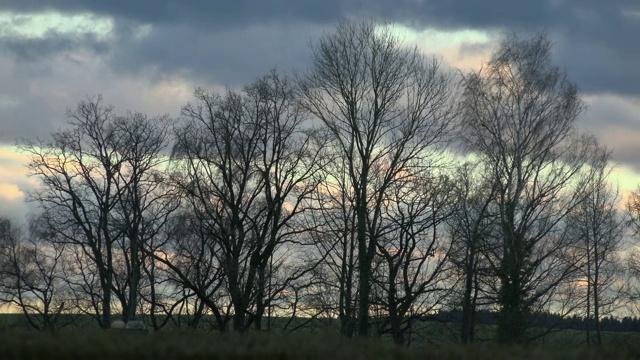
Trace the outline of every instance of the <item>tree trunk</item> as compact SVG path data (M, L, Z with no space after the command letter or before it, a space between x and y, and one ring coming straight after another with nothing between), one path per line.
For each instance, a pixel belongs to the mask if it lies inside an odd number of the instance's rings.
M102 300L102 328L106 329L110 328L111 324L111 299L112 281L111 274L109 271L105 271L109 274L103 275L105 278L102 282L103 299Z
M364 168L360 180L361 187L357 205L356 203L357 219L358 253L359 285L358 323L358 335L364 337L368 336L369 332L369 313L371 282L371 260L369 254L370 240L367 236L367 223L366 219L367 213L367 198L366 181L368 172Z
M131 263L131 274L129 274L129 290L127 302L127 308L123 310L124 321L127 322L132 320L136 320L136 314L138 298L138 289L141 275L140 274L140 253L138 249L137 239L133 237L130 241L131 255L130 253Z
M102 304L102 329L108 329L111 325L111 299L113 284L113 274L114 274L112 262L112 255L110 243L107 240L106 255L106 263L99 261L98 263L101 280L100 280L103 293Z
M369 328L369 303L370 301L369 294L371 290L370 281L371 264L368 258L367 243L365 236L359 236L359 262L358 266L360 278L359 283L358 326L358 335L364 337L368 336Z
M238 332L244 332L245 328L245 310L241 287L238 278L238 265L236 260L231 259L228 261L233 263L229 268L229 274L228 278L229 282L229 290L234 312L232 317L233 325L233 331Z
M353 297L352 291L353 283L353 266L354 254L353 237L351 236L343 243L343 260L341 268L340 288L339 291L340 295L339 302L339 314L341 326L340 334L350 338L354 335L355 328L354 323L354 311L352 299Z
M587 275L586 273L587 280L587 289L586 308L587 306L586 313L586 334L587 346L590 347L591 345L591 336L590 332L591 324L591 304L592 288L591 265L591 254L589 248L589 244L587 244Z
M394 343L398 345L404 345L404 338L403 334L401 330L401 324L402 320L398 312L398 305L396 300L397 296L397 291L394 282L395 274L391 273L389 279L389 292L388 296L389 316L389 321L391 326L392 336Z
M598 248L597 243L594 246L594 281L593 285L594 319L596 333L596 337L597 345L600 346L602 345L601 333L600 329L599 308L599 264Z
M465 289L463 297L462 314L462 320L461 339L463 344L471 343L473 342L474 328L474 321L475 305L472 299L473 288L475 276L475 248L473 244L474 239L470 245L465 272Z
M256 330L262 330L262 320L266 309L265 294L265 289L266 281L265 272L266 270L264 265L260 265L258 272L257 294L256 301L256 312L254 321L255 323L254 325Z
M522 286L519 272L521 267L517 265L517 258L514 253L514 249L510 249L505 255L502 274L500 296L499 302L502 306L499 316L498 329L498 342L504 344L523 344L527 340L526 335L528 315L523 303L524 300L521 287Z
M519 291L515 284L503 285L501 297L502 297L502 309L500 310L498 328L498 342L504 344L522 344L526 342L526 313L521 309Z

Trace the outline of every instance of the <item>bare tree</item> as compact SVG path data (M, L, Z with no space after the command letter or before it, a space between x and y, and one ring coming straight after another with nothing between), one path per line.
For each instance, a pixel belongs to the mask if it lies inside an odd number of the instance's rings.
M378 289L379 296L372 296L372 303L383 311L385 316L378 328L379 333L390 332L396 344L402 345L411 340L405 337L410 329L412 322L429 314L437 307L442 305L445 298L451 295L452 285L446 282L449 276L448 268L451 263L447 261L451 248L451 243L440 225L451 216L453 208L453 190L451 181L445 176L423 174L404 182L397 182L389 189L388 196L382 205L381 234L377 244L377 255L379 262L374 271L373 283Z
M585 317L587 321L586 336L587 344L590 346L594 340L596 345L602 345L601 318L606 315L610 314L619 306L623 288L621 280L622 268L618 254L625 231L625 219L621 215L619 190L612 186L610 176L612 169L608 164L611 154L604 149L598 149L592 165L597 173L587 187L587 193L586 198L569 217L568 223L571 230L575 232L578 250L583 257L580 264L581 274L581 285L586 286L586 300ZM595 340L590 334L591 330L595 331Z
M143 113L130 113L124 117L119 117L114 120L114 135L118 138L121 145L118 149L121 157L121 164L116 174L117 178L116 185L117 204L111 220L121 233L116 243L120 253L121 273L114 278L114 293L120 302L124 321L134 320L139 302L138 296L143 275L144 262L154 261L142 251L144 247L153 249L152 244L153 240L161 231L171 215L179 206L179 199L173 194L173 190L164 179L164 169L169 157L161 152L167 148L170 122L167 117L149 118ZM152 281L148 286L155 286Z
M258 263L258 288L255 318L256 329L261 329L262 318L271 298L276 294L284 290L288 283L296 280L312 270L318 263L311 262L301 267L288 264L284 267L293 271L283 278L283 284L274 285L267 276L272 272L274 255L283 248L286 254L294 243L300 250L311 245L310 241L300 241L305 238L309 239L312 228L307 226L302 217L310 210L312 194L316 191L320 178L319 172L326 160L324 154L322 141L311 128L304 124L308 116L298 104L294 86L290 79L273 72L259 79L245 90L261 125L258 148L260 158L256 164L264 183L263 201L266 211L260 219L261 223L258 229L256 249L252 260ZM269 289L264 288L269 283Z
M170 211L175 207L160 190L159 168L162 164L161 150L167 146L168 119L164 117L148 118L142 114L129 114L123 117L115 116L112 107L102 105L102 97L96 97L80 103L75 110L68 110L68 128L53 133L50 141L23 141L21 147L30 157L28 168L41 182L41 186L30 194L30 200L37 203L43 213L41 217L54 238L61 243L68 244L68 250L74 253L77 267L68 270L74 272L74 288L89 297L98 323L103 328L109 327L111 322L113 295L119 300L125 320L135 317L142 259L139 249L141 243L153 237Z
M40 179L42 186L31 194L31 200L38 204L49 220L48 227L67 242L79 246L88 260L94 264L100 288L98 292L91 293L99 305L96 314L96 319L102 328L110 327L113 280L113 266L114 256L113 247L117 237L111 226L110 220L117 203L116 184L118 171L122 164L122 158L115 145L117 141L112 123L114 116L112 107L105 107L101 104L102 98L98 97L80 103L76 109L68 111L70 129L53 132L51 141L24 141L21 148L30 155L29 169L32 174Z
M574 123L584 107L575 87L559 69L551 64L551 44L543 34L522 40L512 35L503 41L485 68L465 76L462 106L463 116L462 133L466 145L481 158L482 165L490 170L492 183L496 184L496 203L499 219L501 248L492 255L493 266L500 281L498 302L500 307L498 338L502 343L519 343L527 341L526 333L532 311L542 303L547 303L555 288L571 275L572 267L562 259L571 240L559 231L565 218L584 198L580 179L586 163L593 150L593 140L576 135Z
M296 225L296 218L307 210L307 199L314 190L318 181L315 177L320 147L313 141L314 137L304 129L305 113L297 106L293 85L290 81L273 73L260 79L240 92L227 91L224 95L210 93L200 89L196 91L197 103L183 107L184 125L177 130L173 157L176 169L175 180L187 202L209 238L220 248L219 262L233 309L233 327L235 331L244 331L254 322L260 328L265 309L269 307L265 290L267 269L273 256L281 246L297 240L307 230ZM303 274L290 274L292 280Z
M368 336L370 303L372 264L380 235L382 205L391 185L407 176L433 164L433 155L444 142L455 113L451 99L454 88L451 75L442 70L438 60L428 60L415 49L405 48L388 27L378 27L374 22L362 23L343 22L333 33L325 35L313 49L313 67L301 82L302 103L324 126L337 156L347 161L347 185L353 196L353 210L357 243L358 285L358 334ZM342 178L344 174L328 174L327 182Z
M183 294L180 305L189 317L188 326L193 328L197 327L206 314L213 314L213 321L212 328L221 331L225 331L230 320L229 309L225 304L230 304L230 299L225 287L224 264L224 254L221 244L210 234L211 230L206 220L197 216L193 211L181 210L172 217L164 231L165 241L149 251L158 262L166 268L168 278Z
M333 313L340 320L339 333L350 338L355 334L357 323L357 285L358 281L357 266L357 244L354 205L354 195L349 185L348 174L348 162L344 157L335 156L324 166L323 172L331 175L331 181L325 181L320 183L318 190L315 194L318 211L311 213L308 218L310 225L318 230L314 234L314 242L318 249L318 258L325 258L318 273L324 279L325 289L325 308L332 308Z
M628 272L626 282L627 287L625 295L628 301L628 306L637 313L638 309L638 300L640 300L640 286L638 280L640 277L640 249L638 246L638 237L640 234L640 187L631 192L627 200L627 210L628 226L630 241L625 264Z
M182 287L179 282L175 282L171 271L154 257L147 255L143 249L143 255L142 270L145 281L139 287L139 294L141 302L140 310L140 314L147 323L157 332L168 325L174 325L179 326L180 317L175 317L184 307L185 302L192 293L187 289ZM159 251L159 245L165 241L157 239L163 236L156 236L144 245L155 252ZM166 223L164 227L169 227Z
M67 313L74 310L73 301L69 298L66 283L63 277L64 245L44 242L39 236L36 225L27 237L7 219L0 218L0 303L8 304L20 310L31 327L37 330L53 332L75 321L75 316Z
M447 220L453 240L453 249L450 259L458 269L463 285L462 295L461 340L464 344L474 342L475 330L475 313L478 305L491 303L493 300L482 285L483 281L493 281L494 277L488 269L486 255L495 245L495 232L498 219L495 212L495 188L491 182L491 178L480 169L480 164L475 163L465 163L456 172L458 182L456 186L457 196L457 206L453 215Z

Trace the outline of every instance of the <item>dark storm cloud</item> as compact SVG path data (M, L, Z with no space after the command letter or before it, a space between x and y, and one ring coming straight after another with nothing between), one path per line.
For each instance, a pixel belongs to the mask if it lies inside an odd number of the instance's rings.
M248 24L280 22L298 22L325 24L335 22L338 18L352 16L371 17L393 21L397 20L410 22L418 25L463 27L511 27L534 26L552 21L556 8L551 4L555 1L531 1L495 0L486 1L468 0L399 0L395 1L381 0L274 0L270 1L258 0L237 0L233 1L219 0L112 0L108 1L90 0L39 0L25 1L1 0L0 8L25 12L39 12L45 10L52 10L77 13L86 12L154 24L171 24L187 22L194 25L214 29L244 26Z
M245 82L258 72L276 65L283 69L300 65L308 42L320 33L310 31L312 27L328 29L340 18L375 18L385 21L398 22L417 28L459 29L463 28L512 30L518 32L547 31L556 43L555 51L559 64L567 69L583 91L594 93L603 92L626 94L640 94L640 71L636 71L640 58L640 46L636 46L640 32L640 16L628 15L640 10L637 0L538 0L524 1L502 0L398 0L315 0L311 1L285 0L266 1L262 0L211 1L207 0L39 0L0 0L0 9L22 12L38 12L49 10L71 13L90 12L99 15L112 16L121 28L125 24L149 24L154 27L148 37L135 42L124 36L117 38L113 45L116 50L113 66L126 72L151 66L166 71L186 70L228 83ZM49 38L37 44L14 40L7 48L16 54L30 58L79 44ZM288 56L276 54L284 51Z
M43 0L25 1L1 0L0 9L6 9L27 12L38 12L44 10L53 10L78 13L87 12L155 24L189 23L212 28L225 28L265 22L295 21L296 20L326 22L343 15L345 11L361 5L359 1L330 0L314 1L282 0L265 1L261 0L237 0L233 1L219 0L111 0L107 1L97 0Z
M243 28L226 29L214 32L203 32L185 25L159 27L140 39L122 37L118 47L114 48L111 64L116 71L128 73L140 72L152 66L158 74L177 72L181 72L199 85L212 82L234 86L244 85L274 68L287 73L294 69L302 69L308 64L309 52L309 40L321 34L322 28L307 26L297 26L296 31L284 26L251 26Z
M444 27L456 28L465 27L484 29L496 28L525 33L539 31L546 31L555 43L554 51L558 64L567 70L572 80L578 84L581 90L586 93L613 93L640 96L640 71L637 70L640 59L640 4L637 0L577 0L521 1L499 0L482 1L462 0L452 1L432 1L431 9L433 16L426 18L421 24L425 26L434 21Z
M52 57L61 53L65 53L77 50L89 50L96 53L106 53L109 48L109 44L102 40L100 40L93 34L61 34L50 30L44 37L37 38L21 37L0 37L0 54L6 54L21 61L28 61L33 62Z
M0 30L0 144L12 144L18 137L43 138L65 123L65 107L75 105L86 94L104 93L106 103L114 103L119 113L128 109L154 114L168 112L174 116L190 97L192 86L228 85L240 87L277 66L279 71L304 70L310 59L309 45L341 19L371 19L400 24L419 30L429 29L450 30L472 29L492 32L511 31L522 34L545 30L554 42L554 59L584 91L601 100L592 102L581 122L587 130L595 132L614 149L615 159L640 169L637 158L639 148L640 124L637 119L640 106L628 105L640 96L640 0L276 0L0 0L0 12L3 16ZM66 15L87 14L110 17L113 21L112 34L58 32L51 30L36 38L9 31L11 23L35 14L56 11ZM463 57L486 53L492 42L472 42L462 44L458 56ZM14 179L9 182L28 188ZM11 19L11 13L25 15Z
M640 34L640 17L629 16L625 15L625 11L632 10L640 10L637 3L633 5L626 1L612 2L603 1L593 3L588 6L570 8L564 21L559 22L553 29L556 42L554 50L558 60L567 70L572 79L577 82L582 91L592 93L615 93L629 95L640 95L640 73L637 69L637 65L640 61L640 47L638 46Z
M16 143L17 138L46 138L54 127L44 122L51 119L50 117L46 118L42 115L47 114L48 110L42 103L32 103L31 106L21 106L20 108L0 109L0 121L2 124L2 131L0 131L0 145Z
M0 0L0 10L37 13L53 10L68 14L89 13L99 16L111 16L114 21L113 33L108 38L91 34L58 33L50 31L40 38L9 36L0 37L0 54L8 54L19 63L27 62L14 77L16 84L23 79L38 79L48 68L52 58L82 50L104 55L103 59L115 73L127 77L170 76L177 73L195 86L215 83L236 86L244 85L276 66L280 71L303 70L309 62L310 53L308 45L342 18L377 19L404 24L419 30L424 28L510 30L523 33L542 30L548 31L554 42L556 59L583 91L593 93L640 94L640 46L636 46L640 32L640 18L624 15L623 10L633 10L634 1L614 0L552 0L530 1L496 0L401 0L397 1L375 0L278 0L274 1L254 0L224 1L190 0L111 0L107 1L91 0ZM52 129L42 125L42 118L50 118L53 106L43 99L34 101L29 89L21 89L19 106L0 109L1 117L13 120L4 126L0 141L10 142L17 136L44 135ZM464 44L459 55L475 54L491 44ZM106 89L88 89L80 83L78 94L108 91ZM80 99L64 98L66 106ZM148 33L139 33L146 24ZM58 107L56 117L64 117ZM609 117L605 122L618 121Z
M430 1L429 11L418 16L421 26L437 25L446 28L502 29L524 33L546 31L555 43L554 51L558 64L565 68L584 93L615 93L629 95L640 95L640 72L636 69L640 61L640 46L638 46L640 34L640 3L636 0L569 0L525 1L496 0L484 1L459 0Z
M601 141L613 152L613 158L615 162L632 167L635 171L640 171L640 163L637 156L640 152L640 123L639 119L640 109L640 99L634 99L629 97L601 95L599 96L592 96L585 99L587 103L587 111L580 117L579 126L586 131L596 134Z

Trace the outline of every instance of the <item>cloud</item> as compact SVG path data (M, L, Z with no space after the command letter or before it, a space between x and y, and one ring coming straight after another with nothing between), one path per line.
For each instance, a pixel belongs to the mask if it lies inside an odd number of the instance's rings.
M16 184L0 183L0 199L7 201L23 200L25 195Z
M418 30L407 27L400 24L391 24L391 28L396 32L398 37L408 46L417 46L422 52L428 56L442 57L446 64L462 70L479 69L485 61L486 62L501 36L501 33L492 31L482 31L466 29L455 31L444 31L433 28Z
M522 32L547 31L556 43L555 53L559 64L566 68L583 91L591 93L614 93L640 96L640 71L629 71L640 63L640 48L634 45L640 32L640 5L634 0L550 0L530 1L490 0L479 2L475 0L402 0L391 2L384 0L321 0L305 1L277 0L273 1L253 0L228 1L188 0L87 1L67 0L6 1L0 1L0 9L27 14L40 14L47 11L55 11L69 15L86 14L112 21L114 38L107 44L104 40L87 36L73 38L52 36L36 41L12 39L5 48L27 59L81 46L92 51L114 50L113 68L125 72L136 72L152 66L162 71L180 71L224 83L245 83L270 67L277 66L283 69L305 66L305 50L309 40L316 39L323 29L329 29L341 18L379 19L412 27L416 29L511 31ZM145 36L135 37L144 26Z
M116 111L137 110L153 115L167 113L176 117L182 105L189 101L195 86L220 88L225 86L240 87L275 67L280 71L303 70L311 63L310 45L342 19L376 19L394 24L413 36L407 43L416 42L426 53L442 55L450 65L466 69L479 67L494 48L498 37L507 30L521 34L545 30L553 40L555 60L588 96L589 110L580 120L584 127L600 135L608 144L615 145L615 159L640 169L637 161L640 107L635 101L640 98L640 47L635 46L640 33L640 4L635 0L538 0L524 1L502 0L397 0L315 0L305 1L283 0L268 1L260 0L219 1L199 0L112 0L108 1L68 0L0 0L0 97L0 143L11 144L19 137L45 137L65 123L65 108L73 106L87 95L103 93L106 103L115 105Z
M107 44L101 41L96 40L96 37L91 35L71 36L61 35L53 32L42 38L4 37L0 37L0 53L7 54L20 61L25 61L32 62L49 58L61 53L66 53L80 49L85 50L90 50L96 53L105 53L109 50Z
M177 116L182 105L192 98L194 84L191 79L186 79L178 74L160 74L158 69L148 68L138 74L132 74L114 71L109 56L80 48L75 48L68 51L51 54L45 58L26 62L7 54L0 54L0 76L3 80L0 84L0 144L13 144L18 138L47 138L50 133L65 125L67 119L65 114L68 107L73 108L80 101L91 95L104 94L105 103L115 105L117 113L123 113L128 110L145 112L151 116L168 113L172 116ZM203 86L214 86L209 82L201 82Z
M573 80L577 82L583 92L594 93L607 93L640 96L640 71L635 71L640 60L640 47L634 45L640 35L640 18L634 18L624 15L625 9L632 8L627 5L605 2L586 8L576 9L568 14L566 21L557 24L553 29L555 44L554 50L559 61L567 70Z
M587 111L579 118L579 125L585 129L597 135L599 139L611 149L614 161L630 167L640 172L640 140L640 118L640 98L610 95L600 95L598 96L586 96L585 100L588 106Z
M124 0L97 1L53 0L15 1L5 0L0 2L0 8L13 11L35 13L45 11L55 11L71 13L89 13L146 23L161 25L184 23L192 24L196 27L214 29L241 27L251 24L281 22L293 22L300 21L305 22L326 23L344 15L345 12L363 5L361 1L327 0L302 1L284 0L263 1L259 0L218 1L198 0L138 0L134 1Z
M308 65L310 56L309 43L312 38L317 38L324 30L320 27L305 25L294 26L280 25L267 26L261 25L248 26L241 29L231 29L209 33L200 31L196 28L184 25L177 25L154 28L141 37L121 41L109 62L115 71L133 75L153 68L158 74L180 74L201 86L203 81L235 86L246 85L276 66L280 71L302 70Z
M640 137L640 131L636 130L631 130L617 126L613 126L598 134L599 138L612 149L612 160L616 163L632 168L635 172L640 173L640 162L638 159L638 154L640 154L640 144L638 140Z
M416 41L426 52L441 54L449 64L466 69L479 66L495 46L495 37L506 29L522 32L546 29L555 42L554 54L558 62L586 93L640 96L640 71L634 71L640 61L640 47L630 46L639 34L640 19L637 4L629 0L585 1L555 0L514 2L509 0L451 0L447 1L403 0L392 3L380 0L279 1L246 0L230 2L186 0L90 1L62 0L0 1L0 74L4 81L0 85L0 121L4 122L0 142L11 143L16 137L43 136L64 123L64 111L88 94L105 93L105 99L119 108L146 111L152 114L167 112L175 115L193 87L229 85L235 87L246 84L275 67L281 71L304 70L310 63L309 44L331 29L340 18L378 18L412 30L418 34ZM173 89L172 97L163 96L159 89ZM476 38L477 34L484 34L484 39Z
M24 219L30 210L30 206L25 203L26 193L36 185L35 179L26 177L27 169L24 167L27 159L24 155L18 153L16 149L11 147L0 146L0 174L3 174L0 180L0 217L4 216L16 219Z

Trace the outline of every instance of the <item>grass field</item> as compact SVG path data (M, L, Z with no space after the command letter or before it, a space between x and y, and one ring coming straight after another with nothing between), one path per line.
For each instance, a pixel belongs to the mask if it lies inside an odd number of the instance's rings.
M526 347L502 347L494 344L495 327L490 325L479 325L477 331L484 342L473 346L461 346L456 343L456 327L453 323L425 322L416 327L410 347L394 346L388 336L378 338L349 340L335 334L326 323L318 323L310 327L292 334L284 334L276 328L272 333L253 332L245 335L223 334L201 330L190 331L167 329L146 335L119 333L98 330L91 318L80 319L79 324L66 328L55 334L50 334L28 331L23 317L18 314L1 314L0 319L0 359L233 359L460 359L640 359L640 333L603 332L603 340L608 345L598 349L589 349L585 346L584 333L580 331L566 330L551 334Z
M75 331L56 334L5 332L0 335L0 359L7 359L280 359L481 359L640 359L640 348L628 346L622 347L604 347L596 350L583 348L550 349L541 346L519 347L500 347L496 345L456 346L424 346L417 348L400 347L373 339L348 340L334 335L279 335L254 333L245 335L204 333L200 332L170 332L145 335L126 334L98 331Z

